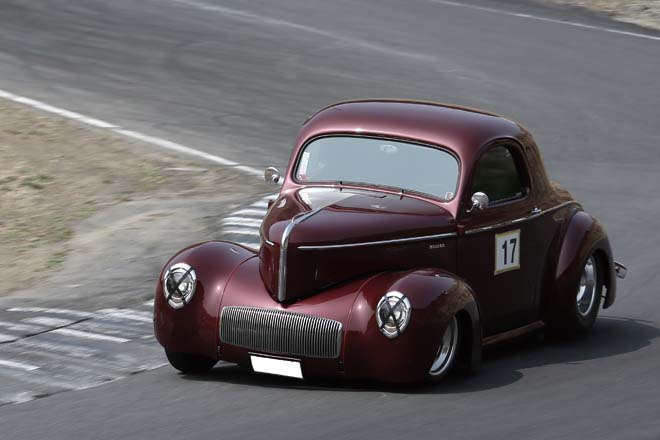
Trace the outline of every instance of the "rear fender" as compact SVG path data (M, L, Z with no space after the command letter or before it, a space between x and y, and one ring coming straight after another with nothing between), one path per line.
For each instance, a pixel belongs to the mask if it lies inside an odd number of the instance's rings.
M154 329L157 340L164 348L172 351L202 355L216 359L218 343L218 318L219 308L225 286L233 271L245 261L254 256L254 252L236 244L220 241L213 241L192 246L181 251L170 260L161 271L156 288L154 304ZM175 263L186 263L194 269L197 275L197 283L195 292L189 303L180 309L174 309L168 305L163 290L163 276L167 269Z
M463 350L461 360L471 370L478 368L481 358L481 329L478 308L472 290L462 280L450 273L436 269L421 269L412 271L382 273L373 277L363 284L355 300L347 328L344 352L346 375L350 377L369 377L388 382L417 382L425 379L440 344L442 334L452 316L457 315L463 326L465 339L461 346ZM412 311L409 325L401 335L393 339L386 338L379 329L376 320L376 307L382 296L389 291L398 291L408 296Z
M610 244L606 233L599 221L589 214L578 209L570 218L560 233L558 250L554 264L549 264L546 273L546 292L544 292L544 319L551 319L554 314L567 307L573 307L582 267L589 255L594 254L598 260L599 268L603 275L603 282L606 288L606 293L603 304L603 308L607 308L612 305L616 297L616 280L612 255Z

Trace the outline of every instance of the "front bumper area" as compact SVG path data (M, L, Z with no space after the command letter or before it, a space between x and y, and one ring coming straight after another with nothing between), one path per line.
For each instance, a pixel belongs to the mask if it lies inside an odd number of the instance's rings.
M219 357L222 361L239 365L252 370L253 366L251 362L251 357L254 356L297 361L300 363L303 379L312 378L347 378L343 361L339 358L331 359L304 357L284 355L280 354L276 355L270 353L253 351L240 347L223 344L219 349Z
M155 306L155 327L157 339L166 350L201 355L251 368L251 355L299 360L303 377L331 377L351 379L368 379L392 383L411 383L423 381L426 377L449 317L468 305L471 297L466 287L454 278L428 270L409 272L386 272L353 280L330 288L304 299L289 303L278 303L267 291L258 274L258 258L249 258L235 270L223 289L219 282L208 282L210 276L200 276L200 290L186 307L176 310L167 305L159 289ZM394 289L410 292L413 318L404 333L393 339L386 338L378 328L375 316L377 305L384 293ZM244 314L241 326L227 325L226 334L222 330L228 312ZM473 337L480 336L475 304L470 310L475 315Z

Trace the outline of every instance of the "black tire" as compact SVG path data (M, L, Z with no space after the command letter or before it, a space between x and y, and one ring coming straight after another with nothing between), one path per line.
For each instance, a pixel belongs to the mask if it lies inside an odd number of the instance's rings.
M603 285L603 266L595 255L591 254L582 265L581 274L578 280L574 291L571 295L570 300L565 302L565 306L560 310L551 327L555 335L567 338L573 338L587 333L593 327L600 308Z
M455 370L460 358L463 336L463 329L460 320L454 315L443 332L441 343L434 357L433 363L427 374L428 380L432 382L438 382L446 377Z
M216 360L209 358L203 356L185 353L174 352L167 350L165 350L166 355L171 365L176 369L185 374L198 374L205 373L212 369L217 362Z

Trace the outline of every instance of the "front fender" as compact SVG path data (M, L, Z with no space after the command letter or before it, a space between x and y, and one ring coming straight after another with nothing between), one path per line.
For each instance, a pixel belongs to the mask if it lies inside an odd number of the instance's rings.
M177 352L197 354L217 359L218 335L218 312L223 293L227 282L233 272L241 263L254 256L254 252L235 244L221 241L211 241L189 247L176 254L165 266L161 272L156 287L154 305L154 329L157 340L166 349ZM196 291L188 304L180 309L174 309L167 304L163 291L163 276L167 269L175 263L186 263L196 271L197 277Z
M462 321L465 336L469 337L469 343L461 346L467 348L462 357L471 369L476 369L480 363L481 351L481 329L478 310L475 298L469 286L450 273L436 269L423 269L405 272L382 273L373 277L363 284L356 297L349 319L344 350L346 374L351 377L368 377L389 382L418 382L424 380L440 345L441 337L451 317L457 314ZM403 292L410 301L412 310L410 324L401 335L393 339L386 338L378 328L375 316L377 303L385 293L393 290Z

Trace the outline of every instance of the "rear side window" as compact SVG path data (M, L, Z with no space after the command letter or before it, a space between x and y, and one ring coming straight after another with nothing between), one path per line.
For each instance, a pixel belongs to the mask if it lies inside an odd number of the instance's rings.
M473 181L473 189L472 193L479 192L483 192L488 196L490 203L494 203L522 197L525 192L520 175L513 156L507 147L503 146L495 146L482 155L477 164Z

